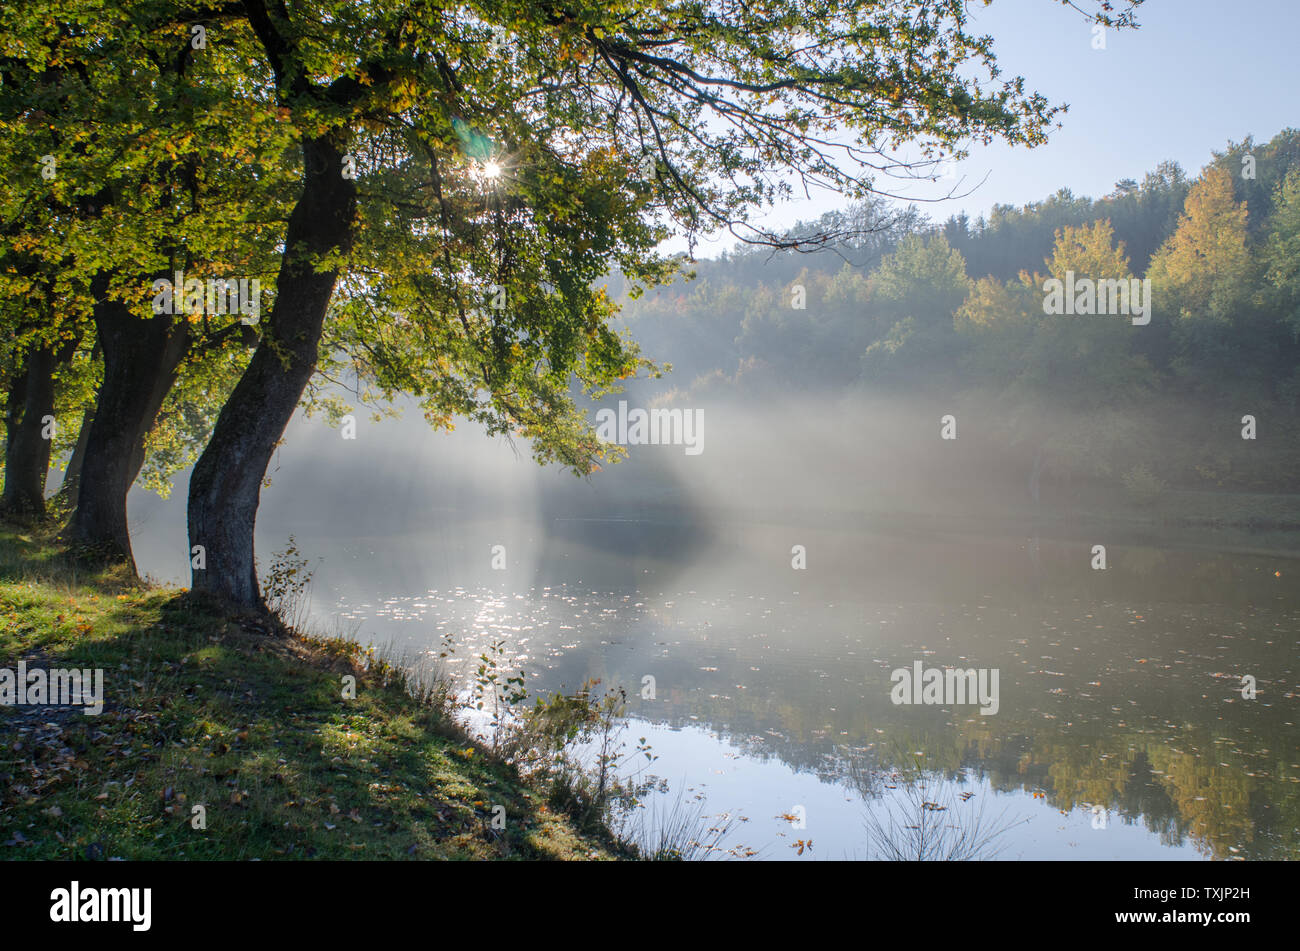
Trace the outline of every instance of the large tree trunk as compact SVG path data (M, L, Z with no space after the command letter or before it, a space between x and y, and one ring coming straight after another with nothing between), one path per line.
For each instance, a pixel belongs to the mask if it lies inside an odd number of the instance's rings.
M290 217L273 306L263 326L262 339L242 377L220 413L212 435L190 478L188 502L188 526L191 549L202 546L203 567L192 557L192 588L225 599L235 609L263 613L254 560L254 527L265 470L315 368L325 315L336 283L337 271L317 272L311 262L318 256L351 248L356 207L356 184L340 174L343 151L324 138L303 142L305 172L303 190Z
M46 430L48 419L54 416L55 387L54 374L59 365L71 357L77 343L73 341L56 350L48 345L35 346L28 351L23 370L11 381L6 418L7 437L4 488L0 500L0 509L12 514L44 516L45 512L45 488L52 448L52 433Z
M95 308L95 320L104 363L104 373L82 463L76 509L66 532L70 541L105 556L125 560L134 569L127 520L126 497L142 463L144 442L175 379L189 342L185 322L166 315L142 320L121 302L100 298Z

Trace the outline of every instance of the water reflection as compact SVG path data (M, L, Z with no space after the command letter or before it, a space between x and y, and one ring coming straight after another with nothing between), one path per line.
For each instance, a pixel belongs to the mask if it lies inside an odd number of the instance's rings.
M989 797L980 795L943 775L922 770L885 772L855 764L851 771L853 784L868 803L866 825L872 858L889 861L959 861L996 859L1009 845L1009 833L1031 820L1010 815L1006 809L991 815L988 808Z
M704 737L692 752L658 753L674 792L711 783L742 760L778 766L758 779L770 800L755 806L741 834L781 858L795 840L778 821L814 777L837 801L862 800L853 767L865 756L885 774L923 769L932 782L1018 806L1029 819L999 835L1006 853L1079 857L1082 834L1107 841L1113 857L1167 857L1190 848L1208 858L1300 858L1300 761L1295 732L1298 607L1288 577L1300 567L1283 557L1111 543L1108 571L1091 570L1089 541L1065 538L958 536L937 529L868 531L733 525L710 547L675 524L634 524L638 545L591 544L572 526L475 524L454 533L470 548L512 530L515 569L492 573L485 558L421 562L419 573L401 569L426 541L417 536L345 543L326 559L316 585L338 596L326 609L374 639L424 651L449 634L471 657L492 637L505 637L535 692L575 687L589 677L628 687L633 714L657 729L658 743L694 730ZM918 660L927 666L1000 669L1002 698L997 716L980 716L976 707L897 706L890 702L890 671ZM815 812L817 855L876 855L859 814L828 806ZM797 542L809 550L808 571L791 571L788 551ZM737 807L714 787L704 794L715 812ZM1257 678L1257 698L1242 698L1241 677ZM639 696L646 677L653 677L654 699Z

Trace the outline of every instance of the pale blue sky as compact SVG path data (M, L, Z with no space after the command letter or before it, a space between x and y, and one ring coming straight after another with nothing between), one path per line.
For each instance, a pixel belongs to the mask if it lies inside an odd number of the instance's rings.
M988 175L987 181L966 198L921 206L931 217L942 219L964 208L974 218L997 203L1019 204L1044 198L1064 185L1080 195L1103 196L1123 177L1139 179L1164 159L1175 159L1193 176L1210 160L1211 152L1253 134L1257 141L1266 141L1284 127L1300 127L1300 0L1148 0L1139 11L1140 30L1108 31L1105 50L1093 50L1091 25L1055 0L995 0L989 8L973 1L971 11L976 31L992 35L1004 74L1025 76L1027 88L1044 93L1053 103L1071 105L1048 144L1032 150L997 144L972 147L971 157L961 165L965 192ZM762 220L771 227L811 218L842 203L835 195L825 194L781 208ZM938 198L949 189L928 183L904 183L908 196ZM701 243L698 255L711 257L735 241ZM900 183L882 178L881 187L897 193Z

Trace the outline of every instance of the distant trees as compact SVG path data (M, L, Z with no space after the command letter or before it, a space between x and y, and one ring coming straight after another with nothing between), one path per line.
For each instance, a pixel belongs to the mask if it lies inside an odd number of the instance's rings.
M1298 163L1277 186L1271 229L1263 248L1262 262L1266 284L1263 290L1262 306L1278 315L1289 326L1293 338L1300 338L1300 163Z
M1191 187L1176 229L1152 259L1148 273L1168 301L1166 307L1183 319L1230 322L1236 317L1250 278L1251 257L1247 249L1247 210L1245 202L1236 202L1229 174L1221 168L1210 168Z
M1066 226L1078 227L1104 218L1111 221L1118 240L1124 243L1135 271L1143 274L1151 256L1172 231L1189 187L1183 170L1175 162L1162 162L1155 170L1147 174L1140 185L1131 179L1120 181L1110 195L1095 200L1076 196L1066 187L1048 199L1021 207L995 206L988 218L971 221L965 214L951 217L942 227L952 246L963 252L970 274L974 277L992 275L1005 280L1015 277L1031 260L1035 262L1049 255L1057 233Z
M1045 260L1047 274L1022 272L1020 278L1002 283L993 278L982 278L956 312L958 325L967 348L962 361L988 386L1019 398L1080 406L1095 406L1115 399L1117 394L1150 379L1145 361L1129 352L1135 330L1127 319L1049 316L1044 313L1045 281L1049 278L1064 280L1071 273L1078 279L1113 279L1127 281L1131 274L1123 247L1114 243L1112 226L1105 220L1079 227L1067 226L1059 232L1050 257Z
M1191 378L1207 369L1241 363L1241 355L1253 350L1247 338L1254 328L1249 305L1255 262L1247 248L1247 204L1236 201L1228 171L1212 166L1190 189L1177 228L1153 258L1148 273L1162 305L1174 319L1168 322L1172 328L1175 346L1172 365ZM1219 381L1206 381L1209 386Z
M876 325L882 333L863 353L862 374L868 382L885 379L904 365L912 373L931 372L944 363L950 363L955 354L954 312L968 294L970 284L962 254L950 246L946 237L941 234L928 237L913 233L902 239L895 251L884 258L870 277L871 295Z
M677 326L707 320L718 338L739 325L734 355L696 372L744 370L746 379L760 373L773 388L873 386L896 392L930 390L995 400L1002 440L1027 451L1022 463L1045 473L1084 473L1114 479L1131 472L1162 472L1169 480L1283 486L1294 482L1283 432L1256 454L1250 474L1228 468L1232 455L1221 443L1211 451L1196 435L1162 436L1159 427L1139 435L1131 408L1141 402L1175 407L1180 399L1210 400L1223 417L1218 432L1247 411L1276 407L1294 417L1300 383L1300 132L1285 130L1268 143L1236 145L1215 157L1194 181L1172 162L1096 201L1065 191L1023 208L998 207L987 221L973 223L961 215L934 226L915 215L882 246L873 263L854 267L838 255L765 257L741 254L703 265L711 299L727 299L726 310L697 311L688 287L678 295ZM1102 281L1149 279L1153 319L1141 327L1125 318L1045 314L1045 281L1068 275ZM665 300L676 288L631 303L627 311L630 327L656 326ZM806 310L791 307L791 287L806 288ZM847 348L860 356L857 372L845 369ZM726 376L708 376L710 390L726 390ZM1167 419L1165 433L1183 432Z

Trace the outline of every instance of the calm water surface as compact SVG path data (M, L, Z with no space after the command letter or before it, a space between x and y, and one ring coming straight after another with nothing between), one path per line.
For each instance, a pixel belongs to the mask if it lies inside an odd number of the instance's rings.
M439 650L444 634L456 646L449 671L463 680L487 643L502 638L533 693L575 688L589 677L628 688L633 723L627 741L644 735L658 757L650 769L665 782L647 812L662 817L678 799L734 821L725 845L766 858L880 858L868 824L892 816L905 829L920 801L947 806L924 817L1003 829L986 851L1004 858L1296 858L1300 808L1296 656L1300 617L1297 560L1150 544L1109 545L1107 571L1092 570L1090 541L1065 538L961 536L933 530L808 529L732 524L704 539L686 523L557 518L538 523L503 520L449 524L444 532L397 537L301 540L306 551L325 553L316 573L316 614L362 637L412 654ZM918 660L927 666L999 669L999 710L985 717L973 706L894 705L889 672ZM493 571L488 554L494 544L506 545L507 568ZM789 566L794 543L808 550L807 570ZM1242 699L1241 677L1257 678L1257 699ZM641 697L646 676L654 677L655 699Z

